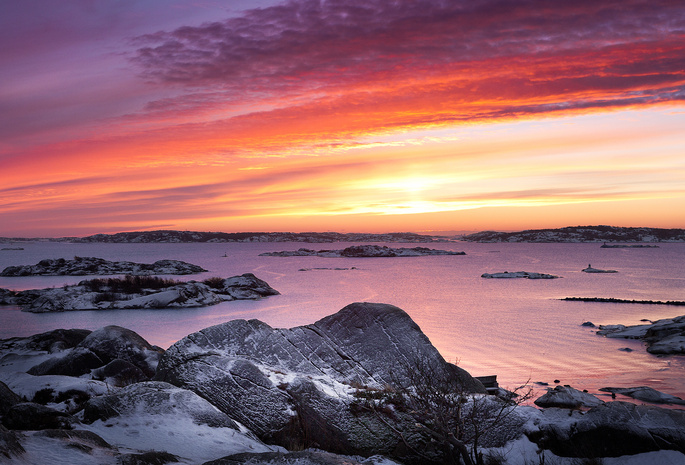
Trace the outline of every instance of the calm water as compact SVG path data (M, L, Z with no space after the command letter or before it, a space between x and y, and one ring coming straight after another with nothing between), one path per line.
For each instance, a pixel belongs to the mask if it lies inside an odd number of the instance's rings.
M409 313L447 360L454 361L474 375L497 374L501 385L512 388L529 380L553 383L553 379L592 392L603 386L648 386L685 398L685 357L657 357L647 354L641 342L601 338L592 329L580 326L581 322L637 324L644 318L653 320L685 314L683 307L653 305L564 302L556 299L568 296L661 300L685 300L685 244L663 244L657 249L601 249L598 244L491 244L457 243L435 244L430 247L467 252L465 256L353 259L310 257L258 257L261 252L306 248L320 249L343 248L349 244L254 243L250 244L88 244L26 243L23 251L0 251L0 269L10 265L33 264L44 258L88 256L150 263L159 259L179 259L203 266L210 272L180 279L202 279L212 276L227 277L251 271L283 294L258 301L229 302L201 309L100 311L35 314L20 312L17 307L0 307L0 337L25 336L57 328L98 328L112 323L135 330L153 344L166 348L190 332L229 320L257 318L275 327L289 327L311 323L337 311L353 301L368 301L395 304ZM83 277L26 277L22 278L0 278L0 287L17 290L57 286L79 282ZM533 271L561 275L562 280L481 279L482 272ZM579 271L591 263L596 268L620 270L615 274L587 274ZM316 267L357 269L297 271ZM404 244L386 244L392 247L413 246ZM632 352L619 351L627 346Z

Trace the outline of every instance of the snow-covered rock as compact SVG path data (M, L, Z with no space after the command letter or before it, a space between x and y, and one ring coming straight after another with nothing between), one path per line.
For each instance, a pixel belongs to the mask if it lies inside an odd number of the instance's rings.
M305 248L301 248L295 251L268 252L260 254L260 256L277 256L281 257L304 256L337 257L352 258L375 257L407 257L433 255L465 255L465 252L461 252L433 249L424 247L404 248L391 248L386 246L372 245L358 245L339 250L314 250Z
M528 436L541 447L550 450L555 454L568 457L617 457L667 449L685 453L685 411L675 410L616 401L603 403L582 414L578 413L569 417L566 413L564 421L556 408L545 410L538 425L538 430L529 432Z
M72 260L62 258L56 259L44 259L34 265L14 266L7 267L1 272L0 276L60 276L67 275L72 276L95 275L182 275L201 273L207 271L199 266L177 260L160 260L150 264L137 263L125 261L114 262L94 257L77 257Z
M84 310L162 308L185 308L209 306L225 301L253 299L280 294L264 281L249 273L225 279L214 278L201 282L162 282L164 287L158 288L141 287L131 276L119 281L101 280L83 281L76 285L36 290L29 290L18 292L13 301L25 311L36 313ZM122 290L118 287L125 289L132 286L134 290Z
M615 270L606 270L602 269L594 268L590 265L588 265L588 267L580 271L587 273L616 273L619 271Z
M534 403L540 407L549 408L547 407L568 408L573 409L583 407L593 407L601 404L604 402L593 395L573 388L569 386L562 386L560 385L553 388L548 388L547 393L535 400Z
M534 272L528 272L524 271L512 272L505 271L500 273L485 273L481 275L481 277L490 279L493 278L515 278L538 279L555 279L560 277L558 276L549 274Z
M444 360L419 328L404 311L389 304L355 303L313 324L289 329L275 329L257 320L235 320L191 334L170 347L160 361L156 378L194 391L268 441L288 446L317 446L333 452L350 453L386 453L392 451L400 440L395 433L372 414L365 416L354 416L349 407L355 387L371 386L379 389L396 380L407 382L407 365L418 358L461 380L467 390L485 393L483 386L464 371Z

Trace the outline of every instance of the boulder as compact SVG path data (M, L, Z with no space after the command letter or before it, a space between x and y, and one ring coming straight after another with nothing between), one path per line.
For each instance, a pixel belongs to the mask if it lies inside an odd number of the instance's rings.
M129 362L139 368L148 378L154 375L159 358L164 351L160 348L152 346L143 338L134 331L119 326L111 325L91 332L77 347L90 350L103 360L101 366L116 359L120 359Z
M534 403L540 407L546 408L551 407L576 409L582 407L593 407L601 404L604 402L593 395L578 390L566 385L567 386L557 386L554 388L548 388L547 393L535 400Z
M82 347L72 350L62 357L53 357L35 366L28 370L29 374L37 376L48 375L60 375L77 377L89 373L93 369L101 366L105 363L95 353L88 349Z
M67 429L71 429L76 420L69 415L46 406L30 402L25 402L12 406L2 418L2 422L8 429L19 430Z
M44 351L52 353L75 347L92 332L90 330L80 329L57 329L55 330L46 332L27 337L17 337L8 339L0 340L0 349L4 352Z
M115 386L122 387L131 384L147 380L150 378L139 368L128 361L116 358L106 365L98 368L90 372L93 379L104 381Z
M123 454L119 459L119 463L122 465L163 465L169 463L175 463L179 462L179 458L172 454L165 452L153 451L137 454Z
M378 464L389 465L396 463L383 457L371 457L365 460L357 457L343 456L330 453L318 450L309 449L307 450L285 453L266 452L268 453L244 453L232 455L204 463L203 465L311 465L374 465Z
M638 400L655 403L664 404L670 404L685 405L685 400L675 396L658 391L650 387L644 386L640 386L638 387L623 388L609 387L601 388L598 390L605 392L610 392L613 394L621 394Z
M416 360L431 364L447 376L456 378L466 391L485 393L485 388L465 371L445 361L418 327L404 311L391 305L371 303L355 303L313 324L289 329L275 329L257 320L236 320L201 330L178 341L161 358L155 378L194 391L249 428L265 441L292 447L323 447L333 452L366 454L392 452L400 441L387 425L375 418L374 422L350 410L354 387L382 388L389 384L409 384L408 371Z
M130 385L113 394L91 398L85 406L82 420L86 423L92 423L97 420L107 420L112 417L134 415L144 411L144 416L161 415L181 415L189 417L197 424L205 424L212 427L223 427L238 430L238 425L225 414L221 412L205 400L199 397L193 392L179 388L167 383L149 381Z
M616 457L666 449L685 453L685 411L675 410L616 401L604 403L591 409L584 414L579 414L561 422L554 408L543 412L542 422L539 426L539 430L528 433L529 438L541 448L548 449L558 456L591 458L606 457Z

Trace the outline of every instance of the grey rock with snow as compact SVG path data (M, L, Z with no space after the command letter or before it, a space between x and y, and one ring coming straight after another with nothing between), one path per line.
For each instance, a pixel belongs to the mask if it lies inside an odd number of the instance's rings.
M374 456L364 459L359 457L343 456L334 454L319 450L307 449L307 450L284 453L271 452L263 453L247 453L235 454L218 459L203 463L203 465L396 465L396 462L380 456Z
M464 371L444 360L419 328L403 310L388 304L355 303L313 324L289 329L275 329L257 320L235 320L191 334L170 347L160 361L156 378L194 391L245 425L265 440L278 442L287 447L292 440L305 447L317 444L334 452L379 453L391 450L398 440L387 427L375 424L370 427L366 419L357 418L349 409L352 385L382 387L395 381L408 382L403 372L417 357L436 366L461 380L468 391L485 392L483 386ZM302 425L314 418L319 421L306 427L306 435Z
M4 382L0 381L0 415L3 415L7 413L11 407L22 402L21 398L8 387Z
M583 407L593 407L602 404L602 400L588 393L576 389L569 386L555 386L557 387L547 389L547 393L535 400L534 403L540 407L546 408L550 407L565 408L573 409Z
M605 392L609 392L613 394L620 394L639 400L653 403L664 404L670 404L685 405L685 400L675 396L661 392L650 387L646 386L640 386L638 387L621 388L611 387L600 388L599 390Z
M200 273L207 271L202 267L178 260L160 260L150 264L137 263L125 261L114 262L95 257L75 257L71 261L63 258L55 259L44 259L34 265L12 266L7 267L1 272L0 276L14 277L19 276L51 276L118 275L183 275Z
M529 438L543 448L551 450L556 455L570 457L616 457L666 449L685 453L685 411L675 410L616 401L603 403L583 414L576 415L565 421L561 421L556 408L543 411L542 420L538 426L539 430L528 433Z
M685 316L678 317L659 320L653 323L640 325L627 326L619 324L611 325L600 325L600 329L596 334L612 338L643 339L647 344L647 352L660 355L685 354Z
M139 292L130 293L114 292L106 286L96 291L87 280L76 285L44 289L27 290L17 293L14 302L22 307L23 311L35 313L87 310L116 309L177 308L188 308L210 306L226 301L253 299L280 294L264 281L249 273L224 279L211 279L211 285L203 282L179 282L160 289L144 289Z

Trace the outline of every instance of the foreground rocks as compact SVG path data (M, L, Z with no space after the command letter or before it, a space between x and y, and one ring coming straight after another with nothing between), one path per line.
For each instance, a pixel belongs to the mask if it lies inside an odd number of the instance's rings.
M25 276L60 276L67 275L72 276L95 275L185 275L206 272L202 267L178 260L160 260L150 264L137 263L125 261L114 262L94 257L77 257L72 260L68 260L63 258L42 260L35 265L13 266L6 267L0 274L0 276L12 277Z
M685 315L668 319L662 319L650 324L627 326L618 324L616 325L600 325L600 330L596 333L606 337L615 338L638 339L645 341L647 345L647 352L658 355L678 355L685 354Z
M538 447L547 450L551 462L567 465L573 462L562 457L598 458L669 450L673 460L685 459L685 412L601 400L564 385L549 390L544 410L514 405L499 397L486 395L482 384L454 365L446 363L419 328L403 310L388 304L355 303L313 324L287 329L275 329L257 320L235 320L188 335L165 351L150 344L134 332L114 325L94 331L58 330L25 338L0 340L0 463L46 464L46 457L59 458L60 463L95 463L107 465L181 463L224 465L246 464L395 465L393 458L406 465L446 463L445 451L415 422L424 421L409 410L419 404L407 403L405 394L420 385L415 373L430 365L429 375L454 380L459 397L460 410L476 412L476 416L463 418L466 432L482 427L479 443L488 464L488 452L521 464L521 446L534 458ZM491 430L487 418L507 412Z
M264 281L249 273L241 275L228 278L211 278L202 282L182 282L150 277L128 276L124 278L97 279L81 282L76 285L53 288L17 292L7 302L21 306L23 311L36 313L84 310L116 309L175 308L187 308L214 305L224 301L258 299L262 297L280 294Z
M465 255L465 252L461 252L433 249L424 247L404 248L391 248L386 246L370 245L361 245L357 246L351 246L341 250L314 250L305 248L301 248L295 251L268 252L260 254L260 256L276 256L281 257L304 256L313 256L339 258L361 258L384 257L406 257L436 255Z
M617 457L667 449L685 453L685 411L673 410L616 401L601 404L584 413L576 412L569 419L568 410L549 409L544 412L537 430L529 433L529 437L541 447L561 456L594 458L601 457Z

